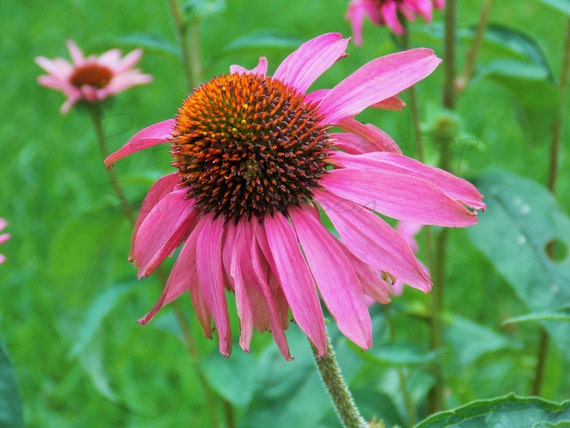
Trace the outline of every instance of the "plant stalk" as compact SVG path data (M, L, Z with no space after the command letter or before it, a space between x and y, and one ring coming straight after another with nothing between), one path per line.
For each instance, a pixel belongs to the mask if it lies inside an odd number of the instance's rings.
M494 0L485 0L482 9L479 21L476 30L474 38L467 56L465 65L460 75L455 82L457 92L460 93L465 89L471 77L476 61L479 50L481 46L486 29L488 24L488 20L493 6Z
M556 194L556 187L559 168L559 161L562 138L562 131L568 96L568 83L570 68L570 17L567 21L567 26L559 86L559 92L560 96L557 117L553 127L552 140L548 173L548 181L547 185L549 190L553 195ZM532 385L531 394L538 396L541 392L548 353L549 341L548 332L543 328L541 328L537 356L537 361ZM554 246L550 245L547 248L547 255L552 258L554 253Z
M327 335L327 351L322 357L318 357L318 352L311 342L311 347L315 362L319 371L322 380L332 401L337 414L345 428L365 428L369 426L367 422L362 417L354 402L350 392L343 378L332 347L330 340Z

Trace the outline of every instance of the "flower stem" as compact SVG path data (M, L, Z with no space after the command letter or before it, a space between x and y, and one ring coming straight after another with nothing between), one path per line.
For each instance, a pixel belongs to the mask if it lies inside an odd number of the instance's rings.
M196 371L204 393L209 411L211 422L211 427L216 428L219 426L215 410L213 394L198 364L199 358L199 352L183 314L179 304L176 301L172 303L176 317L182 331L185 345L189 352L192 363ZM89 110L97 136L98 146L103 159L105 159L108 155L103 125L103 116L101 108L99 104L89 104ZM115 174L113 169L107 169L111 183L116 194L120 201L124 212L129 221L133 224L135 223L135 214ZM157 272L162 283L166 283L166 276L159 267Z
M181 50L181 58L187 83L190 90L198 85L201 80L200 48L199 43L199 21L195 20L189 23L185 23L183 13L177 0L169 0L169 4L172 16L177 33ZM190 44L188 41L190 38Z
M475 35L466 59L466 63L460 75L455 82L456 89L458 93L462 92L466 87L469 81L476 62L476 59L487 27L488 21L494 0L485 0L477 27Z
M430 295L431 330L430 345L431 349L436 350L441 348L443 344L443 327L441 316L444 306L444 297L446 270L448 230L444 228L439 233L436 240L432 275L434 287ZM443 93L442 103L444 108L454 111L456 100L455 78L456 70L456 40L457 0L449 0L446 3L445 16L444 74ZM431 414L442 409L444 398L444 364L439 358L435 363L434 372L436 381L428 396L428 410ZM439 168L450 171L451 163L451 145L453 141L446 139L440 142L440 153Z
M361 416L353 400L349 390L343 378L332 347L330 340L327 335L327 351L322 357L318 357L318 352L311 342L311 347L317 367L323 382L333 403L338 416L345 428L362 428L370 426Z
M559 160L562 137L562 131L564 116L568 98L568 81L570 69L570 19L568 19L561 72L559 83L559 92L560 96L557 117L553 127L553 132L548 173L548 188L552 194L556 194L556 188L559 166ZM549 339L548 333L542 327L540 334L537 357L537 362L531 392L532 395L540 395L548 353ZM550 245L546 247L548 256L553 257L554 246Z
M93 123L97 137L98 146L103 159L109 154L106 146L106 140L103 125L103 116L101 108L99 104L93 103L95 104L89 104L89 110ZM132 208L121 187L113 169L106 169L112 186L121 204L123 210L131 223L135 223L135 216Z

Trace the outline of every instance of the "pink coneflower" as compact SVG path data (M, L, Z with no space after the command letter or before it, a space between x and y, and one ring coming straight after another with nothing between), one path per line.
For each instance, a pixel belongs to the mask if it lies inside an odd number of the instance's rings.
M137 69L132 69L142 56L142 49L136 49L121 59L121 51L113 48L98 57L94 55L86 57L73 41L69 40L66 43L72 59L72 63L62 58L49 59L41 56L35 58L36 63L49 74L38 77L38 81L41 85L61 91L68 98L61 108L61 113L67 113L75 103L82 100L92 103L99 102L113 95L123 91L135 85L145 84L152 81L152 76L143 74Z
M4 243L10 238L10 234L0 234L0 244ZM7 226L7 222L2 218L0 218L0 231L1 231ZM4 255L0 253L0 264L4 263L5 259L6 260Z
M405 31L399 20L398 14L402 15L404 19L415 22L416 14L421 15L426 22L431 22L433 7L440 9L445 6L445 0L351 0L346 15L347 19L351 22L355 44L362 45L362 31L363 21L366 16L376 25L387 25L395 34L403 34Z
M108 167L131 153L162 143L168 143L176 171L159 179L150 189L144 201L133 232L130 258L139 269L139 278L149 275L178 247L184 243L158 303L138 322L147 324L161 308L188 290L205 335L212 337L211 317L218 332L221 353L229 356L232 342L225 291L235 292L240 325L240 347L248 351L254 326L259 331L270 330L283 356L291 358L284 332L288 325L290 308L293 318L321 355L326 352L326 334L319 294L342 333L365 350L371 346L372 331L365 295L385 304L389 299L393 276L426 292L432 286L405 240L374 212L420 223L462 227L477 223L476 209L483 208L482 197L471 184L448 173L403 156L394 141L375 126L362 124L352 118L367 107L402 106L396 94L430 74L441 61L428 49L416 49L385 56L369 62L334 87L306 93L312 82L344 55L349 40L335 33L321 35L303 44L283 61L271 78L267 73L267 61L263 57L252 71L233 65L229 74L218 76L194 90L185 100L176 117L150 126L135 134L125 146L104 160ZM339 239L322 224L318 206L334 225Z

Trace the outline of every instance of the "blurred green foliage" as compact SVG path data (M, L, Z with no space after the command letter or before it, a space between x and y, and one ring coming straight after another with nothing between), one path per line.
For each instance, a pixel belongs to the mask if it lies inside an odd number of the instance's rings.
M42 72L33 61L35 56L68 57L64 41L73 38L86 53L100 53L117 45L125 52L142 43L146 52L139 66L155 78L151 85L132 88L114 99L104 118L109 147L116 149L142 127L172 117L187 92L167 1L124 1L112 3L83 0L3 0L0 4L0 44L2 95L0 99L0 216L7 218L12 239L1 247L8 260L0 269L0 334L14 365L23 401L24 417L28 427L201 427L210 425L204 396L172 313L168 309L149 325L141 328L135 321L153 305L162 284L153 277L133 284L136 272L127 261L130 231L108 181L88 116L76 109L64 116L59 113L63 95L39 86L35 80ZM453 407L475 399L514 393L528 395L539 325L532 323L501 325L503 320L529 313L484 255L471 245L465 230L453 230L450 241L447 295L447 345L436 357L427 351L428 327L425 318L426 296L409 289L386 308L372 307L376 346L366 355L355 349L337 334L332 321L328 327L335 340L340 362L367 419L381 409L389 424L407 424L397 370L403 370L414 402L421 403L433 381L425 368L433 358L445 358L448 386L446 407ZM498 167L544 184L547 176L550 135L543 126L529 130L527 125L548 120L551 104L545 106L546 83L534 85L527 80L504 85L495 60L533 62L489 38L482 50L476 78L459 100L457 111L464 136L454 143L454 172L468 178ZM289 333L294 362L283 362L268 334L254 336L251 355L236 347L229 361L218 355L216 343L204 339L187 298L181 301L202 357L201 366L214 390L234 406L235 418L242 427L269 426L338 426L330 404L315 374L307 344L294 325ZM227 0L201 23L201 48L205 78L227 71L231 63L253 68L259 56L268 56L270 73L298 42L332 30L350 35L350 27L344 17L347 0L270 2L263 0ZM490 21L523 33L536 43L554 76L559 74L566 16L541 2L497 1ZM159 146L120 162L116 169L130 199L137 207L152 181L169 170L168 152ZM388 30L365 23L364 47L349 46L349 55L319 79L314 87L330 87L369 60L397 49ZM393 136L408 156L416 154L409 110L402 112L366 111L361 119L375 123ZM551 349L542 396L557 402L568 398L568 383L563 375L570 367L555 347ZM417 85L425 122L435 119L440 104L442 69ZM437 11L432 27L420 22L412 26L412 45L432 47L442 57L442 44L438 24L442 15ZM459 2L459 27L469 29L477 23L480 2ZM563 148L558 195L570 194L568 147ZM460 67L470 42L470 31L464 31L458 43ZM389 311L396 333L395 342L388 339L385 311ZM428 160L435 164L439 149L428 140ZM558 198L563 212L570 212L570 199ZM222 401L216 405L220 424L225 424ZM531 113L533 122L521 121L519 115ZM563 141L569 141L570 127L566 126ZM255 46L260 37L268 41ZM238 330L235 312L233 330Z

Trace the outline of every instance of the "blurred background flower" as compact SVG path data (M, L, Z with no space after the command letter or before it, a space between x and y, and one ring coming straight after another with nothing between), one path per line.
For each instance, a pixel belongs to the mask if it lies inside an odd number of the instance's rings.
M2 244L7 241L10 237L10 235L8 234L1 234L0 237L0 244ZM2 218L0 218L0 231L1 231L7 226L7 222ZM2 254L0 254L0 264L4 262L5 260L5 256Z
M120 50L112 49L99 56L92 55L85 57L80 48L73 41L68 40L66 44L71 55L72 63L62 58L49 59L42 56L35 57L35 62L49 74L40 76L37 81L42 85L63 92L67 99L61 108L61 113L66 113L79 101L83 100L90 103L99 102L111 96L126 90L135 85L145 84L152 81L152 76L144 74L138 69L133 68L142 56L142 49L136 49L122 58Z

